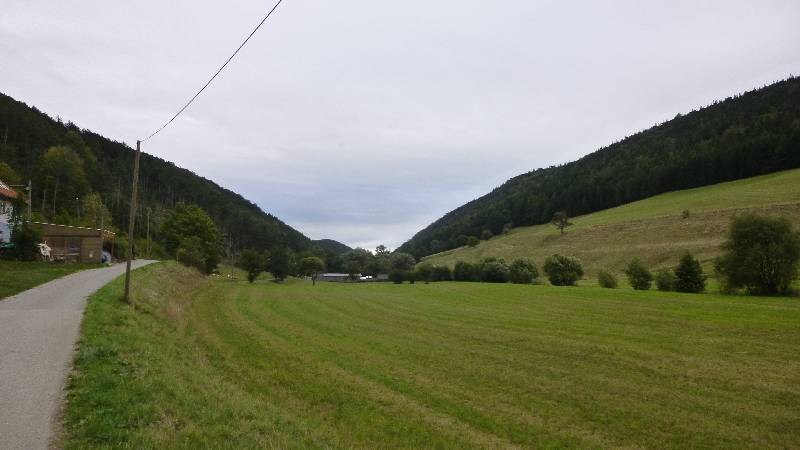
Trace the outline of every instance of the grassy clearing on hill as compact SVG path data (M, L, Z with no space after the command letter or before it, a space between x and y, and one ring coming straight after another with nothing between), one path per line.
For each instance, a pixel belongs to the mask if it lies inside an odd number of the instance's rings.
M638 257L651 268L674 266L685 252L690 252L700 259L706 269L711 271L713 259L720 254L720 245L724 242L731 219L737 214L746 211L787 217L796 222L800 221L800 170L792 170L690 190L671 192L625 205L572 219L574 225L562 236L553 225L542 225L513 229L509 234L493 238L472 248L462 247L425 258L428 262L453 266L457 260L474 261L490 256L503 257L509 260L521 257L531 257L539 266L550 254L557 253L580 258L589 277L594 277L601 268L620 274L631 258ZM681 218L684 210L690 210L690 216L686 219Z
M119 279L90 299L64 417L66 448L480 448L517 447L788 448L800 441L800 303L795 299L671 294L600 289L466 283L411 284L257 283L206 279L173 263L162 263L138 270L133 288L134 307L119 303Z
M52 280L82 270L101 267L99 264L74 264L35 262L0 261L0 299L11 296Z

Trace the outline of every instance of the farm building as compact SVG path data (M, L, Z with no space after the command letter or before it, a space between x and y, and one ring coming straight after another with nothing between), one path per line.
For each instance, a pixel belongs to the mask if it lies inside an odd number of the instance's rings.
M0 179L0 244L10 242L12 229L13 227L11 222L13 209L13 201L18 198L18 193Z
M116 237L114 233L107 230L72 226L59 225L36 222L31 223L41 228L42 234L42 241L51 248L51 256L53 260L70 262L91 263L101 263L103 241L111 241Z
M317 277L317 281L350 281L350 275L343 273L324 273ZM361 274L357 274L356 279L361 278Z
M350 277L349 274L343 273L325 273L320 275L317 279L317 281L338 282L343 282L350 281ZM362 274L357 274L356 279L360 278Z
M341 282L347 282L352 280L349 275L345 273L327 273L319 275L316 281ZM388 275L384 274L380 274L375 277L369 276L363 276L360 273L355 275L355 280L363 282L382 281L388 281L389 279Z

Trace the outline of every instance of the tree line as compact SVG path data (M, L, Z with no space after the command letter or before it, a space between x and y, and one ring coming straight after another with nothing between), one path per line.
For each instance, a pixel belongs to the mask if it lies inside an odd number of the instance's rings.
M564 211L573 216L594 212L670 191L691 188L793 168L800 166L800 78L795 77L718 102L710 106L675 118L600 149L574 162L533 171L513 178L491 192L452 211L422 230L398 249L420 257L469 244L475 244L478 239L506 232L513 227L547 223L553 219L556 212Z

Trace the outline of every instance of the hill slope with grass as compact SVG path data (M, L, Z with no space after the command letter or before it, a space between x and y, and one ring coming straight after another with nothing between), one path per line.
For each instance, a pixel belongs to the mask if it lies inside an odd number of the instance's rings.
M737 214L747 212L788 217L796 223L800 220L800 169L796 169L699 188L672 192L571 219L574 225L567 228L563 235L551 224L517 228L504 235L497 236L474 247L462 247L427 257L425 261L435 264L454 265L457 260L473 261L492 256L509 260L520 257L530 257L540 266L547 256L557 253L580 258L589 277L593 277L601 268L621 273L628 261L637 256L649 267L656 268L675 265L682 254L690 252L700 259L706 269L711 269L713 259L720 254L720 246L725 239L731 219ZM684 217L684 211L688 211L688 217Z
M539 169L513 178L491 192L448 213L415 235L400 247L400 251L411 253L419 257L464 245L469 236L480 236L486 232L497 234L512 226L525 226L548 223L556 211L565 211L572 216L588 214L667 192L698 187L791 169L800 167L800 79L796 77L717 102L699 110L682 115L604 147L576 161L559 166Z

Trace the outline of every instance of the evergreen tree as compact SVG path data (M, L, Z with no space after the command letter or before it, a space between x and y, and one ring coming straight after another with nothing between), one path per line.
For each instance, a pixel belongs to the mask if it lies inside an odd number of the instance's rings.
M649 290L653 281L653 277L651 273L642 263L638 258L634 258L629 264L625 272L628 278L630 285L636 290Z
M695 293L699 293L705 290L706 279L699 261L687 253L681 259L675 270L675 290L679 292Z

